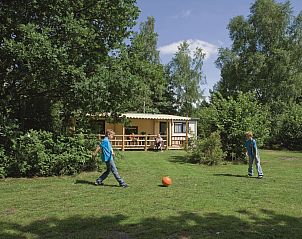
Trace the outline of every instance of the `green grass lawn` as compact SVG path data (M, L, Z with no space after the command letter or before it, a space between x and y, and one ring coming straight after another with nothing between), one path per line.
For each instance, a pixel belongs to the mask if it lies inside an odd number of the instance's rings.
M99 176L100 172L88 172L73 176L24 179L26 178L0 180L0 238L146 238L251 238L302 238L302 171L302 152L268 151L262 150L261 154L264 179L247 178L247 165L229 164L217 166L208 166L188 164L181 161L187 154L182 151L150 152L125 152L125 159L116 161L120 174L130 186L126 189L119 187L111 174L105 182L105 186L94 186L95 179ZM174 183L169 187L161 187L161 177L169 174Z

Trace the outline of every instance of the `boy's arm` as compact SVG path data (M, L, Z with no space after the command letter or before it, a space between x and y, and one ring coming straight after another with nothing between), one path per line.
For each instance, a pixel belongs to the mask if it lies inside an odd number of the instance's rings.
M98 145L95 150L93 154L93 156L96 156L97 154L100 150L101 149L99 145Z
M247 144L246 141L244 145L245 149L245 154L248 158L248 151Z
M254 158L257 154L257 148L256 141L253 141L253 144L252 151L254 155Z
M257 147L254 145L252 148L252 150L254 157L257 155Z

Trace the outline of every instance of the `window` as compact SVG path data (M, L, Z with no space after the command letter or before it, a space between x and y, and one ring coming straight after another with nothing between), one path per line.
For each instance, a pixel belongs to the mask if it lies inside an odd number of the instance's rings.
M186 133L186 123L180 122L175 122L174 125L174 132L177 133Z
M125 134L128 135L133 134L131 133L138 134L138 126L127 126L129 127L125 127Z
M166 135L167 133L167 123L165 122L160 122L160 134L162 135Z

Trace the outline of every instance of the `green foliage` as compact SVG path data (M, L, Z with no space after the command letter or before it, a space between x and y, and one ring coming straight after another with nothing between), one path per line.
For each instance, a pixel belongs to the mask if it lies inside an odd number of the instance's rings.
M3 147L0 146L0 178L4 178L7 174L7 170L9 166L8 164L9 162L8 163L8 158Z
M97 104L101 101L105 101L107 105L115 101L108 97L101 98L108 95L107 90L110 86L97 88L97 86L109 83L104 75L98 73L106 66L108 55L131 34L129 29L134 26L139 12L135 0L124 0L120 1L102 0L91 1L79 0L75 1L71 0L43 1L28 0L21 2L14 0L10 1L1 1L0 10L0 72L1 76L0 105L3 98L6 107L10 112L7 116L19 120L20 126L24 129L36 129L53 130L53 103L61 102L64 116L67 120L72 113L80 111L84 114L89 111L88 100L83 102L83 90L86 96L92 90L98 92L97 97L90 97L90 105L99 106L98 111L104 111L108 108L102 108L103 104ZM118 110L112 105L111 111ZM122 93L123 98L121 102L127 98Z
M95 146L94 142L85 139L83 135L77 135L73 137L59 136L55 137L51 132L30 130L26 134L19 137L14 141L13 152L9 155L5 155L3 150L0 154L5 157L0 158L3 162L1 169L2 176L24 176L28 177L37 176L47 176L73 174L87 170L92 170L96 168L96 162L91 156L91 151Z
M60 133L64 132L63 130L64 124L63 120L64 120L62 115L63 109L64 111L62 103L60 101L52 103L50 115L51 115L51 126L52 132L56 134L57 135L62 134Z
M217 123L216 123L218 119L218 112L216 108L212 105L205 105L207 106L203 106L198 109L197 110L196 114L198 118L198 128L197 126L198 132L198 137L203 138L205 138L212 134L211 133L216 131L218 130Z
M10 117L10 113L8 109L4 107L0 107L0 145L2 145L6 148L8 149L10 147L12 138L15 138L18 133L18 123L14 118ZM1 98L0 101L1 103Z
M96 161L92 158L91 154L91 150L93 150L95 146L95 142L85 139L84 134L80 134L73 137L66 137L62 136L58 137L56 145L54 148L54 155L56 159L56 163L54 171L56 175L63 175L74 174L83 171L88 171L92 170L96 168Z
M289 149L294 150L302 150L302 104L295 104L293 105L287 106L285 110L281 114L274 116L276 117L273 131L274 137L275 142L274 143L280 147Z
M138 86L135 94L136 100L132 101L132 106L128 109L131 111L146 112L157 113L162 112L161 106L165 100L163 96L164 91L167 85L164 76L164 66L160 63L159 52L157 49L157 43L158 35L155 31L155 19L152 17L148 17L146 22L141 23L139 32L134 34L131 40L131 44L127 49L128 66L123 70L129 70L132 75L138 78L132 87Z
M250 10L250 14L246 19L242 16L233 17L228 26L233 44L231 49L227 48L221 48L219 52L219 56L216 62L221 71L222 80L218 83L217 89L224 97L237 95L239 91L246 92L253 92L257 98L262 103L269 103L278 100L288 103L298 101L302 93L302 73L301 68L302 47L301 43L302 39L301 29L302 21L302 12L296 17L292 15L292 11L289 0L284 3L279 3L273 0L256 0Z
M302 51L302 27L302 11L294 17L289 0L284 3L279 3L273 0L256 0L250 9L251 14L246 18L239 16L233 18L228 25L232 42L232 48L221 48L219 51L219 56L216 62L221 71L221 81L219 81L215 89L225 97L231 96L235 97L241 92L252 92L258 100L269 108L271 124L271 138L266 146L279 146L292 149L297 148L301 145L301 139L299 123L299 104L301 104L302 86L302 67L301 63ZM261 146L263 141L261 136L258 140ZM256 137L260 136L257 129ZM293 104L293 110L289 109Z
M141 23L140 32L132 34L130 41L131 45L120 44L116 50L112 52L111 57L107 57L104 65L100 66L96 69L96 74L87 81L82 81L76 84L76 91L79 92L79 104L89 112L94 114L96 110L102 112L122 113L127 111L148 112L161 112L161 106L165 100L162 94L166 88L167 82L164 76L164 70L163 66L159 61L159 53L157 50L157 35L154 31L154 26L155 22L154 18L149 17L146 22ZM97 110L95 105L99 105Z
M222 142L222 148L229 160L239 160L243 158L245 134L246 131L253 131L254 135L257 140L257 144L261 147L268 138L270 129L269 113L267 109L256 100L253 94L247 94L239 93L238 97L232 97L224 98L219 94L212 95L211 104L205 108L199 108L198 117L200 118L199 129L200 134L204 137L209 137L212 132L219 131Z
M191 146L189 148L189 162L196 163L211 165L216 165L220 163L224 158L225 154L222 149L222 146L220 137L219 132L213 132L207 138L201 139L200 138L192 142Z
M202 98L202 91L200 85L204 83L204 76L202 71L203 67L203 63L205 55L201 48L196 48L193 58L191 55L190 46L189 42L184 42L178 47L178 51L175 55L171 61L168 66L169 82L169 89L171 89L176 100L175 105L179 113L183 115L191 115L193 111L193 104L199 102Z
M52 169L52 165L54 164L54 160L50 156L50 151L54 144L54 142L52 138L52 134L44 131L35 131L31 130L28 133L17 138L13 146L14 152L13 157L10 159L15 159L14 168L10 169L13 176L46 176L51 175Z

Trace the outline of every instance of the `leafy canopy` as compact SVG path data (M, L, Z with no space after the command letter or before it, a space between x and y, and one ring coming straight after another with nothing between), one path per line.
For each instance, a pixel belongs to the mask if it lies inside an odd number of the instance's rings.
M238 94L239 91L255 93L257 98L263 103L268 103L280 100L287 103L300 101L302 93L302 67L301 63L302 51L302 12L296 17L292 15L290 2L278 3L273 0L256 0L250 9L250 14L246 19L242 16L233 17L228 26L231 39L233 43L231 48L221 48L219 51L219 56L216 62L221 71L221 79L217 86L217 90L224 96L230 96Z

